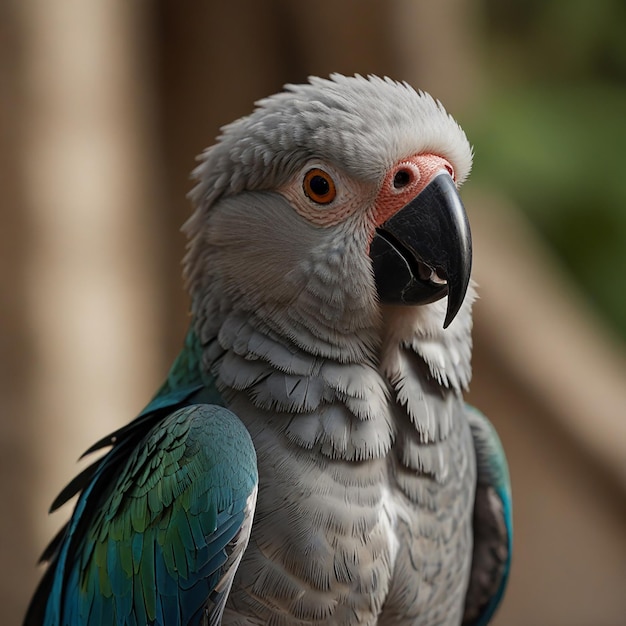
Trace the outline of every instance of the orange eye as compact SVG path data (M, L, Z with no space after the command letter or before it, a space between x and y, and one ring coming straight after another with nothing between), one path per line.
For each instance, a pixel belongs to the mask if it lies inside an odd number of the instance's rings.
M318 204L328 204L333 201L336 196L336 190L334 182L329 174L318 168L315 168L308 171L304 177L303 186L304 193L314 202Z

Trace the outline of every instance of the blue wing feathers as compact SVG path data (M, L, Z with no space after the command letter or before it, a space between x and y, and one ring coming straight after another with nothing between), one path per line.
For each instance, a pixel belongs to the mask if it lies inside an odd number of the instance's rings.
M172 499L171 510L165 510L165 505L157 499L150 500L146 488L152 481L139 481L130 485L146 497L139 497L134 493L127 494L125 499L114 498L112 509L116 510L114 518L109 514L100 518L97 539L105 542L96 544L81 574L86 583L80 585L84 591L79 595L78 601L94 604L95 613L114 623L128 613L132 590L132 610L138 623L156 624L160 613L170 616L177 610L182 621L173 623L187 624L192 615L201 610L221 576L220 569L227 561L226 546L242 525L243 514L222 518L227 528L218 528L215 506L199 512L199 517L188 516L192 500L184 490L185 484L190 491L189 473L183 472L182 480L178 481L175 473L171 475L173 485L183 485ZM178 594L170 596L170 602L182 603L178 609L167 606L167 597L157 599L157 573L160 567L159 578L176 582L166 587L170 592L176 586ZM127 474L153 467L154 463L147 463L143 455L138 455L134 466L130 465ZM129 516L132 529L130 537L121 530L128 520L124 518L124 512ZM202 530L203 525L217 536L205 537ZM171 548L170 559L162 548L161 543ZM169 517L166 529L162 528L160 522ZM224 493L220 490L218 501L224 498ZM127 575L132 563L132 579ZM129 481L125 473L120 479ZM128 597L126 604L119 599Z
M55 508L80 491L79 498L70 521L44 553L51 562L30 605L24 625L132 624L185 625L200 622L216 587L224 576L233 542L250 512L249 500L257 487L256 459L252 442L242 423L224 407L194 403L218 397L215 389L191 370L197 362L197 350L192 354L179 357L160 393L134 421L92 446L92 451L111 444L113 448L70 483L55 501Z

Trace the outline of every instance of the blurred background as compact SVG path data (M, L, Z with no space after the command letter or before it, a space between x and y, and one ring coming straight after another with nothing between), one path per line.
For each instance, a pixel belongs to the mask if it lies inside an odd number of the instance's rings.
M5 624L18 624L42 570L35 567L37 556L70 512L68 508L49 518L45 512L56 493L82 466L75 460L92 442L133 417L158 387L185 334L188 301L179 274L185 241L178 229L191 210L186 198L195 156L213 141L220 125L249 112L254 100L279 90L283 83L332 72L385 74L431 92L462 124L475 148L475 172L463 191L475 238L475 277L482 289L476 308L474 378L469 398L492 418L508 451L514 492L515 554L509 589L495 624L527 626L618 626L626 623L626 407L624 339L626 335L626 4L621 0L403 0L216 2L151 0L0 0L0 8L0 420L0 603Z

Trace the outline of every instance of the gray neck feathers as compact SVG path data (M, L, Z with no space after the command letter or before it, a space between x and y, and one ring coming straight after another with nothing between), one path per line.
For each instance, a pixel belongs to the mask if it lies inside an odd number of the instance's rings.
M445 302L424 307L387 309L371 303L365 285L360 298L346 299L345 281L350 280L338 257L330 256L303 269L309 278L287 306L278 302L258 302L254 309L244 300L225 294L218 281L201 296L196 292L192 308L196 329L205 348L204 361L230 406L236 411L254 416L254 428L272 428L298 447L321 452L326 457L357 461L383 457L389 452L400 431L410 429L416 436L402 438L407 458L411 457L410 447L445 439L452 429L455 412L450 403L470 381L471 325L470 309L473 292L454 323L444 332L441 325L445 312ZM439 478L437 457L433 452L431 474Z
M471 288L464 306L449 328L444 331L445 300L421 307L382 307L377 303L365 232L346 227L346 235L306 224L292 211L285 209L283 197L265 191L220 199L204 222L197 222L186 260L186 273L190 289L195 328L205 350L205 367L212 373L227 402L250 427L246 414L256 427L270 428L301 448L318 450L327 457L356 460L386 456L397 435L398 424L404 421L417 433L416 444L444 439L451 430L453 411L440 406L448 396L457 397L470 379Z

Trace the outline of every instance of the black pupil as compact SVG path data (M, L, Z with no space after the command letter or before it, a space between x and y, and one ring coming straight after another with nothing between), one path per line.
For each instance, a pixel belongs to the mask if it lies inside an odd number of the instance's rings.
M405 186L409 183L411 179L411 175L409 171L405 169L401 169L396 173L394 177L393 184L395 188L401 188Z
M315 175L310 179L309 183L310 189L313 194L317 196L322 197L328 194L330 190L330 186L328 181L324 177L319 175Z

